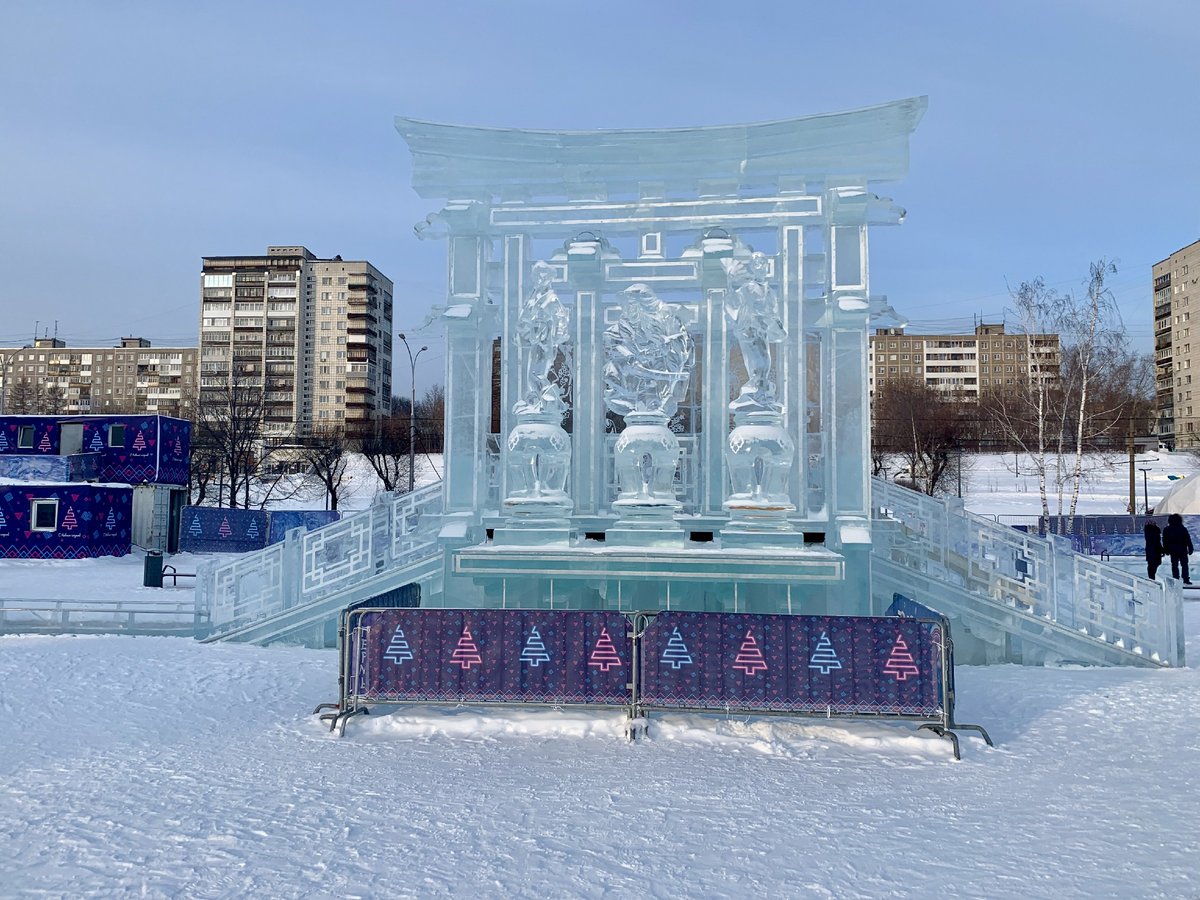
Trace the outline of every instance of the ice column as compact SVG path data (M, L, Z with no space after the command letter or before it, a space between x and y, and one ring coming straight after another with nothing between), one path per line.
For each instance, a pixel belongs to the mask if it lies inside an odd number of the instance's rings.
M680 443L667 424L686 390L693 357L692 339L676 310L660 300L648 286L638 283L622 291L622 314L605 332L605 403L611 411L624 417L625 426L614 449L619 498L612 505L620 520L605 535L609 543L649 546L683 546L683 531L673 516L682 507L676 498L674 479L680 456Z
M495 530L495 543L529 545L568 544L570 534L569 514L572 504L565 487L571 463L570 439L561 425L565 405L559 385L549 377L557 355L569 345L569 314L552 285L554 268L541 261L533 266L534 287L521 306L516 329L516 346L521 364L521 393L512 408L516 421L507 438L507 495L502 504L508 515L505 528Z
M755 251L748 259L723 259L728 282L724 305L726 321L737 339L748 375L736 398L728 405L735 421L725 451L731 491L723 505L732 518L722 531L722 545L802 542L803 536L794 531L787 517L796 510L789 496L789 476L796 448L784 426L782 405L779 401L771 347L784 341L786 334L777 293L767 281L769 262L764 254Z

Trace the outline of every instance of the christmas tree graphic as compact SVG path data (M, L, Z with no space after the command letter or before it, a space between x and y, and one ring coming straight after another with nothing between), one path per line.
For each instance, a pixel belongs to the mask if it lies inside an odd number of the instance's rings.
M679 670L682 666L694 664L692 658L684 641L677 627L675 627L665 649L660 658L660 664L670 664L674 670Z
M77 520L72 507L69 507L62 521L61 526L64 529L71 531L75 530L77 527Z
M482 664L482 659L468 627L464 626L463 632L451 657L452 661L458 664L465 670L469 669L473 665Z
M177 459L182 459L182 438L177 438L174 445L174 457Z
M549 662L551 658L546 649L537 627L533 625L520 657L520 661L534 667L538 667L543 662Z
M111 530L115 528L116 521L113 509L110 506L105 522L105 526L107 530Z
M51 448L51 444L48 432L43 434L43 435L37 446L37 449L42 452L48 452Z
M763 655L752 633L748 630L732 668L742 670L748 675L755 675L767 668Z
M138 451L146 449L146 443L142 431L138 430L132 445L132 449Z
M0 451L8 451L10 444L9 446L8 440L6 434L3 430L0 430Z
M229 524L228 518L224 517L221 524L218 529L218 534L223 538L227 538L232 534L232 530Z
M901 634L897 634L896 642L886 663L883 668L884 672L891 675L898 681L904 681L911 675L919 675L919 670Z
M93 437L89 445L89 449L94 452L97 452L103 449L103 443L100 432L98 429L93 435Z
M834 669L843 669L842 665L827 634L823 631L816 648L810 659L808 667L812 669L819 669L823 675L827 675Z
M590 657L588 665L599 668L603 672L607 673L610 668L621 664L621 660L606 627L602 627L601 633Z
M259 535L258 525L256 520L252 520L246 532L246 536L251 539L256 539Z
M384 658L396 665L400 665L405 661L414 658L401 626L398 625L390 642L384 653Z
M195 515L192 522L189 527L188 531L189 535L196 537L202 535L202 527L198 515ZM110 518L111 516L111 510L110 512Z
M0 529L5 529L7 526L7 522L2 509L0 509Z

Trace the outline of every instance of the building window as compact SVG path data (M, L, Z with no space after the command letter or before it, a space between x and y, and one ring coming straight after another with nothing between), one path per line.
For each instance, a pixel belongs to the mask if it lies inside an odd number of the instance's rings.
M125 425L118 424L114 424L109 427L108 444L109 447L124 447L125 441Z
M19 449L33 449L34 426L30 425L21 425L18 430L17 445Z
M31 512L30 519L33 531L42 532L52 532L56 530L58 517L58 499L33 499L31 503Z

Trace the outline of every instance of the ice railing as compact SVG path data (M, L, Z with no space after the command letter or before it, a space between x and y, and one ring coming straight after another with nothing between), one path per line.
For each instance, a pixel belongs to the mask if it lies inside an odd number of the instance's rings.
M1173 665L1182 665L1182 597L1177 583L1165 581L1152 581L1072 551L1069 540L1058 536L1042 538L964 511L961 500L936 499L878 478L872 478L872 503L875 514L899 521L906 528L902 539L890 542L886 554L897 563L977 595L983 595L1019 611L1050 620L1100 641ZM936 609L936 597L923 599Z
M291 530L281 543L222 562L206 562L197 570L196 607L208 611L213 629L221 632L232 626L251 623L359 585L391 570L402 569L431 556L437 550L437 537L442 507L442 485L440 481L406 494L379 493L371 507L313 531Z

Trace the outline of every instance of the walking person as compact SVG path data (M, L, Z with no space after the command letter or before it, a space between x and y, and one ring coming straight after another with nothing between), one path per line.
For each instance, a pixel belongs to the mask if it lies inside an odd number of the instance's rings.
M1183 523L1181 515L1176 512L1168 516L1168 524L1162 532L1162 543L1163 549L1170 557L1173 577L1180 578L1180 569L1182 565L1182 577L1184 585L1191 585L1189 574L1188 558L1193 552L1193 544L1189 531Z
M1156 572L1162 561L1164 553L1160 528L1154 520L1150 519L1146 523L1143 530L1145 538L1145 552L1147 563L1148 576L1151 580L1155 579Z

